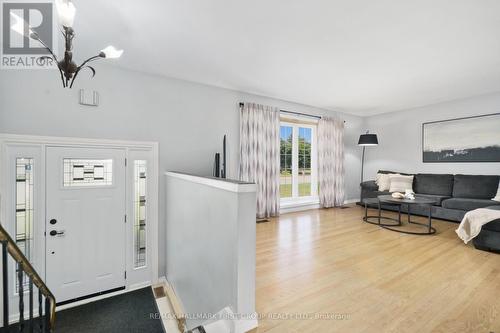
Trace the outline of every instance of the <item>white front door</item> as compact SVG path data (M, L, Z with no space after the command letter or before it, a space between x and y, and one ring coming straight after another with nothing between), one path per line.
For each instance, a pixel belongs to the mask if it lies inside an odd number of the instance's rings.
M126 253L125 246L125 213L126 209L125 186L126 177L125 168L125 150L118 149L47 147L46 154L46 278L49 287L53 292L58 303L79 298L125 286Z

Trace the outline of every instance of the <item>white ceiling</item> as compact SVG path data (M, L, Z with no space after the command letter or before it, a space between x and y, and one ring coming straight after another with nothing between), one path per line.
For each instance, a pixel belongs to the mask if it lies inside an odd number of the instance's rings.
M78 34L75 56L81 57L110 43L125 49L124 55L116 64L130 69L193 81L365 116L500 91L500 1L496 0L220 0L117 0L113 1L91 0L74 0L77 10L75 28Z

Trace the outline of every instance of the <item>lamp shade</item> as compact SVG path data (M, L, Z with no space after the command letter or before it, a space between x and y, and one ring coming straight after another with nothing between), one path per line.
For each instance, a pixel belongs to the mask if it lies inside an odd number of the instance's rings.
M378 145L378 139L376 134L364 134L360 135L358 143L359 146L374 146Z

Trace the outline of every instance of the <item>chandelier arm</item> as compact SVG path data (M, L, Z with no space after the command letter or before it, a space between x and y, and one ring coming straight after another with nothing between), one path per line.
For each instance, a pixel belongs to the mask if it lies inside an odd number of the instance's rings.
M55 61L58 69L59 70L63 86L63 88L67 88L67 84L65 83L63 73L61 69L58 64L59 64L59 62L56 55L54 53L51 48L46 45L39 37L38 34L34 33L33 33L31 37L36 40L50 53L52 57Z
M40 39L38 35L33 34L34 36L34 38L32 37L34 39L38 41L52 56L57 63L58 61L58 60L56 56L52 50Z
M69 87L70 87L70 89L72 88L75 80L78 75L79 71L80 70L77 70L74 75L71 81L71 83Z
M63 88L66 88L67 87L65 82L63 73L61 69L59 67L59 70L63 86Z
M80 70L86 66L86 64L92 61L94 61L103 57L100 55L95 56L91 57L86 60L79 66L78 67L71 81L70 88L70 90L73 86L74 82L80 71Z

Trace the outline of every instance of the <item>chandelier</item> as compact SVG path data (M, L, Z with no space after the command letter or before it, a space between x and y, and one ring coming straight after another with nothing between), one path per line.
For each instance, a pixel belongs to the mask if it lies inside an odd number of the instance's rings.
M39 36L22 18L11 12L14 23L11 27L12 30L24 36L26 36L40 43L51 55L40 57L46 59L52 59L57 63L57 67L60 73L62 83L64 88L72 88L75 80L82 69L88 68L92 73L93 78L96 73L95 69L88 64L94 61L102 58L111 59L120 58L124 50L117 50L114 46L109 46L100 51L98 54L87 59L78 66L73 59L73 41L75 34L73 27L74 18L77 10L71 0L55 0L56 7L60 23L62 27L61 31L65 41L65 47L64 58L59 60L51 48L47 46Z

